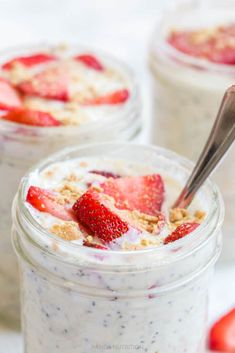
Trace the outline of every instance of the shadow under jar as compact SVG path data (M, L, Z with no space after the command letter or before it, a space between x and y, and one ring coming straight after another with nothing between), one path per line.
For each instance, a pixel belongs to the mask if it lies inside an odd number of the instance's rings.
M78 114L86 114L87 120L76 125L70 124L49 127L43 126L32 126L5 120L1 118L6 112L1 111L0 124L0 211L1 215L0 232L0 326L7 327L18 327L19 321L18 278L17 261L13 251L10 239L11 218L10 214L11 204L21 178L32 164L61 148L70 145L112 140L131 140L137 135L140 129L140 100L134 76L130 69L114 58L88 48L78 47L70 47L50 46L42 45L10 50L0 53L0 65L16 57L28 56L38 53L50 52L64 58L88 52L97 57L107 69L124 77L129 93L129 97L124 103L111 106L107 104L80 106ZM27 102L32 110L35 104L40 111L41 98L35 97L29 97ZM42 104L48 104L42 108L46 111L50 104L60 108L63 103L45 99ZM86 68L90 79L97 74ZM40 64L36 71L44 71L44 66ZM0 77L5 74L4 70L0 71ZM102 76L100 85L108 83L103 83ZM111 82L110 90L114 89ZM108 90L109 86L104 88Z
M212 3L210 8L210 2L206 3L189 1L188 4L179 1L178 5L164 15L153 36L150 51L150 65L152 77L154 100L154 111L152 123L152 142L175 151L193 160L197 160L211 129L222 99L225 90L235 82L235 61L229 63L215 62L188 54L180 50L168 42L169 37L173 32L182 31L183 35L176 44L182 46L182 50L190 50L186 41L183 37L187 31L200 31L194 37L197 45L210 36L214 36L218 27L224 27L232 25L234 30L235 5L233 1L217 1ZM235 170L234 166L235 154L234 145L229 152L221 167L215 174L214 178L218 184L224 197L226 210L224 229L225 235L225 245L223 255L226 260L234 256L235 240L234 236L235 188ZM232 47L225 60L230 60L235 57L235 47ZM217 60L210 48L208 52L213 60Z
M91 145L64 151L41 163L23 179L13 206L13 240L19 260L21 277L22 319L24 339L24 353L60 353L64 352L77 353L103 353L106 349L113 353L119 351L141 351L149 353L173 353L178 352L199 353L205 344L207 320L208 290L209 279L221 249L221 229L223 218L223 204L217 188L208 180L198 195L207 213L207 217L196 231L182 239L170 244L144 250L126 251L98 250L67 242L49 233L37 223L25 203L25 199L29 185L46 168L52 163L78 158L105 158L121 160L128 163L136 162L157 170L162 176L172 178L176 181L182 183L186 180L192 167L191 163L171 152L163 149L146 146L114 143L114 144Z

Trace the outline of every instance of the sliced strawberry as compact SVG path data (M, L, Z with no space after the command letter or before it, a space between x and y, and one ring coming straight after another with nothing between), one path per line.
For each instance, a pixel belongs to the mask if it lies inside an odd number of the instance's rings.
M73 206L73 210L75 213L79 222L80 222L91 231L91 233L106 242L109 242L121 236L127 232L129 228L129 226L127 222L121 219L121 218L115 210L104 197L93 189L90 189L78 199Z
M184 53L194 57L203 58L208 60L212 62L231 65L235 65L235 45L234 41L235 25L229 25L227 26L223 26L207 29L202 29L194 31L173 31L168 38L168 42L178 50Z
M65 203L61 201L61 200L57 194L49 190L43 189L39 187L34 186L30 186L30 187L27 194L26 201L32 205L35 208L41 212L45 212L63 220L68 221L74 220L74 218L71 209L68 209Z
M223 352L235 353L235 309L234 307L231 311L224 316L218 321L217 321L211 329L209 336L209 348L214 351Z
M96 243L92 243L88 241L84 241L83 244L84 246L93 248L98 249L104 250L108 250L108 248L100 244Z
M16 108L20 108L22 105L21 99L20 98L16 90L11 86L9 82L2 78L0 78L0 110L11 110Z
M104 193L112 197L115 201L115 206L119 209L131 210L136 210L142 213L150 215L157 216L161 208L164 198L164 184L162 179L159 174L153 174L153 175L130 177L126 177L115 179L111 179L105 182L100 185Z
M234 65L235 63L235 47L233 48L232 48L226 47L228 48L224 48L223 51L219 50L213 50L210 55L209 58L212 62L219 63L221 63L229 65Z
M85 100L83 103L83 104L90 105L103 105L101 104L113 105L120 104L126 102L129 97L129 92L127 89L123 89L105 95Z
M57 126L61 125L61 123L53 117L50 113L44 112L25 109L21 108L23 109L19 109L13 110L5 115L1 117L2 119L22 124L34 126L50 127Z
M182 238L190 233L196 229L199 225L198 223L193 222L189 222L180 225L169 235L165 238L164 243L165 244L167 244L175 241Z
M38 54L34 54L26 56L17 57L9 61L2 65L2 68L6 70L10 70L12 67L14 65L18 63L19 63L27 67L30 67L58 59L54 55L43 53L36 53Z
M55 68L50 68L43 71L37 74L30 80L25 81L20 83L18 87L23 93L28 95L41 97L43 98L59 100L65 102L69 100L69 87L68 78L66 72L62 68L54 67Z
M112 173L113 172L103 171L95 170L91 170L90 173L97 174L103 176L107 178L111 178L116 179L122 177L118 174Z
M104 68L101 62L94 56L90 54L81 54L83 55L79 55L75 57L74 58L74 59L81 62L87 66L88 67L95 70L99 71L103 71L104 69Z

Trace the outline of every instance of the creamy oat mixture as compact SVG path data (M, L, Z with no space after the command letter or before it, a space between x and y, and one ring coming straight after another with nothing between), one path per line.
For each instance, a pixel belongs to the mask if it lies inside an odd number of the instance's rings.
M162 245L177 240L197 228L205 216L205 212L194 206L189 210L183 209L171 209L169 202L173 202L173 197L181 187L172 181L166 181L158 173L143 174L144 166L136 164L127 164L120 160L116 161L109 160L85 159L53 164L37 176L35 180L31 180L26 200L26 204L33 216L40 224L44 228L55 235L67 241L86 246L106 250L138 250Z
M188 234L177 231L172 237L172 232L183 225L183 231L193 230L184 224L200 225L210 208L210 201L201 193L188 210L181 209L169 210L180 190L185 173L172 162L172 168L164 168L164 157L158 165L163 162L162 170L147 163L143 164L110 157L86 157L54 163L43 169L33 171L25 181L20 201L30 221L31 228L19 212L15 219L21 219L22 227L15 227L13 232L14 242L17 246L22 278L22 311L25 351L37 353L96 353L128 351L151 353L197 353L204 347L206 328L207 289L211 268L205 265L214 258L218 248L214 236L193 252L187 251L180 257L182 247L177 245L177 238ZM164 246L167 238L172 242L176 241L175 246ZM192 241L200 241L202 231L199 236L191 237ZM26 231L31 240L26 239Z
M1 90L0 99L0 115L2 119L28 125L41 126L75 126L100 120L111 114L118 113L128 101L132 93L132 88L128 78L122 71L122 69L101 56L86 51L72 52L68 48L59 46L50 50L48 49L38 52L37 51L17 57L11 58L6 62L0 62L0 86Z

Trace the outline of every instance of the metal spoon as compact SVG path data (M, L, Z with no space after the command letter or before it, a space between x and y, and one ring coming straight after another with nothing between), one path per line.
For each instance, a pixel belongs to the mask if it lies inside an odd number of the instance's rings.
M231 146L235 139L235 84L226 90L214 124L208 139L202 152L186 184L178 198L172 207L188 208L198 190L207 178L217 166L228 150Z

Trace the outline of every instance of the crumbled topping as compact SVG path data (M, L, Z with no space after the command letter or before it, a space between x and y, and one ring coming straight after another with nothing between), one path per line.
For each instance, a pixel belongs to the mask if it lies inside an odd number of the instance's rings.
M93 186L92 184L92 187L95 191L100 192L104 191L103 190L102 187L101 187L98 185L94 184ZM105 195L105 198L111 201L112 201L113 204L115 202L113 198L107 195Z
M72 100L73 100L82 104L84 103L84 101L92 99L97 98L100 94L95 88L90 85L84 80L83 81L84 86L82 91L72 93ZM79 81L81 84L81 79L79 76Z
M44 176L48 178L52 178L54 175L54 171L53 170L49 170L45 172L44 171Z
M88 163L84 161L81 161L79 164L80 167L82 168L86 168L88 165Z
M187 209L181 208L173 208L175 209L170 209L169 214L169 219L171 223L175 223L188 220L189 218L189 213Z
M91 243L93 242L93 238L90 234L89 236L87 236L86 240Z
M12 63L11 70L9 70L10 79L12 83L12 84L16 85L23 81L23 80L30 79L30 75L31 76L29 72L25 67L25 66L18 62L14 62L16 63Z
M50 231L54 234L65 240L71 241L79 239L82 235L78 227L78 225L76 222L68 221L70 222L66 222L59 224L55 224L51 227Z
M195 221L196 219L199 223L205 219L206 213L204 211L198 210L194 212Z
M139 244L130 243L126 241L122 243L121 248L125 251L140 250L144 249L148 247L156 247L160 245L161 245L161 241L158 237L158 240L157 238L153 240L148 238L145 238L141 239Z
M76 126L80 125L80 121L79 120L78 122L77 115L67 115L67 116L60 120L62 124L62 125L67 126Z
M78 176L73 173L70 174L63 179L69 182L77 182L81 181L82 177L80 176Z
M174 228L184 223L191 221L198 223L201 223L203 219L204 219L206 214L204 211L198 210L195 211L194 215L191 215L189 211L187 209L181 208L173 208L175 209L170 209L169 214L169 219L170 223L169 225Z
M219 32L219 29L217 28L211 28L207 29L203 29L195 32L193 32L191 37L193 42L196 44L200 44L205 42L211 39L216 38Z
M61 197L62 196L66 203L71 203L77 200L83 193L83 191L76 186L71 183L65 183L64 185L57 189L55 190L60 193Z
M132 251L144 249L142 248L144 247L140 244L136 244L127 242L123 242L121 246L122 250L127 251Z
M128 217L135 223L138 224L138 229L143 230L141 231L146 231L149 233L154 234L158 234L161 227L160 228L160 224L162 220L162 217L161 219L157 216L153 216L142 213L136 210L131 212L129 211L125 211L128 213Z

